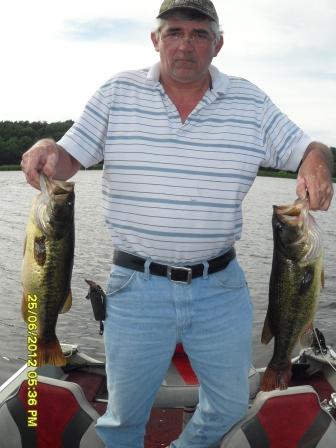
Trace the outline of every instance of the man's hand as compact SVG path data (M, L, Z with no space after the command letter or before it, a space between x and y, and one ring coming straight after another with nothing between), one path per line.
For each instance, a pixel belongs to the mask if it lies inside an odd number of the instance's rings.
M330 149L326 146L320 143L312 142L308 147L303 157L301 165L298 172L296 192L299 198L303 198L307 196L309 203L309 208L312 210L328 210L333 196L332 172L333 168L333 158Z
M36 143L27 151L22 155L21 167L29 184L38 189L40 188L39 178L40 172L51 178L55 176L59 157L58 147L53 139L42 139Z
M39 177L40 173L44 173L47 177L62 180L66 180L73 176L80 168L80 163L64 150L61 146L57 145L55 141L51 139L42 139L36 143L27 151L22 155L21 167L29 184L38 189L40 188Z

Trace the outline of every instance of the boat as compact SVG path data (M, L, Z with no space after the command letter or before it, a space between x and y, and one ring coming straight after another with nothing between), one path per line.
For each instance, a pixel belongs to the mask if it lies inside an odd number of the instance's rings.
M64 368L47 365L37 368L25 364L0 387L0 448L99 448L104 446L94 430L96 419L105 412L107 401L106 378L104 362L87 355L75 344L61 344L67 362ZM219 448L300 448L336 448L336 354L331 346L326 345L322 333L316 333L312 346L304 349L292 360L292 380L288 389L265 392L259 390L261 378L265 369L251 367L249 376L250 390L250 403L246 417L232 428L224 437ZM178 345L166 376L156 397L146 430L145 448L167 447L179 434L192 415L198 400L198 382L182 346Z

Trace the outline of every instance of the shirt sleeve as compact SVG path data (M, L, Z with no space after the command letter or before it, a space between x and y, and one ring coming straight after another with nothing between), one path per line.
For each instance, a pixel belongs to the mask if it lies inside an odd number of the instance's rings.
M85 107L83 112L79 118L60 140L57 143L62 147L86 168L101 162L104 158L104 149L108 124L109 108L106 102L102 91L98 90L88 102Z
M266 97L261 125L261 137L263 145L265 149L265 158L261 165L265 167L270 167L283 170L296 171L304 153L308 145L313 141L311 137L305 133L293 122L274 105L270 99Z

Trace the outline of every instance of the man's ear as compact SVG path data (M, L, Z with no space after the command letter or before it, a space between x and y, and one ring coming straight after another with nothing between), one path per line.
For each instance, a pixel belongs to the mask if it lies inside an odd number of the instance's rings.
M151 39L153 43L154 47L157 52L159 52L159 42L158 37L156 32L151 32Z
M224 42L223 36L220 36L219 40L218 41L215 46L214 53L214 57L216 57L223 46Z

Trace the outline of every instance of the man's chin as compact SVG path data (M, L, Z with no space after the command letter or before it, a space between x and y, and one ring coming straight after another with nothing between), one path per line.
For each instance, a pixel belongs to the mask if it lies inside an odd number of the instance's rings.
M185 82L185 83L194 81L198 79L199 77L195 70L186 68L178 68L180 69L175 69L173 73L175 79L180 82Z

